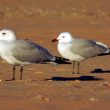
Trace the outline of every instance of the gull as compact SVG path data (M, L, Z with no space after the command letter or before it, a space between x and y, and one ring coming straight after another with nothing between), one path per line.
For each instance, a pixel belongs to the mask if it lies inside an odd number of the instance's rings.
M55 65L58 64L64 64L68 63L66 64L70 63L65 59L55 56L54 56L45 48L29 40L17 39L16 35L15 35L14 31L7 29L2 29L4 30L0 30L0 57L8 63L12 65L13 65L13 73L12 80L15 80L15 74L16 66L20 66L20 71L21 75L20 76L20 80L22 80L23 68L24 65L27 65L35 63L41 63L39 64L46 63Z
M73 62L73 72L71 73L74 73L75 63L77 63L78 72L77 72L79 75L79 70L80 62L84 60L98 56L108 55L110 54L110 50L107 45L102 43L103 42L99 42L95 41L82 38L75 38L68 32L62 32L57 38L52 40L52 42L58 41L58 45L57 46L58 51L61 55L62 56L65 58L66 58Z

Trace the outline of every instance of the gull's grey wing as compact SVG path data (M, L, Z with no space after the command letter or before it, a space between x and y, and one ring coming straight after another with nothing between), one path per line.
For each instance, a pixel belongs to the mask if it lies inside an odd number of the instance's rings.
M28 40L18 40L14 42L12 48L11 47L12 51L12 55L18 60L24 62L28 62L33 63L50 61L55 57L53 56L48 52L49 51L39 45Z
M109 50L105 47L101 45L98 44L97 45L95 41L85 39L81 39L75 38L73 42L73 44L71 48L71 51L75 52L74 53L79 55L85 58L90 58L101 54L106 52L107 51Z

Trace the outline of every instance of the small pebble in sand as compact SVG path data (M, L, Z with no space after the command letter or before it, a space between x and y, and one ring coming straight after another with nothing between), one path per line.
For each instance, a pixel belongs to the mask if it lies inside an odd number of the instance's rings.
M73 92L68 92L68 95L71 95L72 93Z
M2 78L1 80L0 78L0 82L3 82Z
M91 102L98 101L100 100L97 98L92 97L89 99Z
M93 98L90 98L91 103L92 102L96 101L96 99L92 97Z
M75 80L76 83L80 83L82 81L78 80Z
M41 99L44 101L49 102L51 100L46 96L42 95L38 95L38 97L36 98Z
M105 86L110 87L110 82L106 81L102 84Z

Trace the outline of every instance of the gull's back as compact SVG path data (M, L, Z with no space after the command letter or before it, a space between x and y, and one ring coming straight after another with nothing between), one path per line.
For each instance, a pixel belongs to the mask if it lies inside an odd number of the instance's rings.
M22 61L23 62L28 62L35 63L42 62L51 61L54 57L50 54L52 53L47 52L49 51L39 45L31 41L27 40L16 40L12 45L11 52L12 50L12 55L18 60Z
M102 45L97 44L97 42L90 40L85 39L75 38L73 41L71 48L71 51L75 53L73 54L77 54L85 58L89 58L99 55L103 53L106 53L108 50L108 48Z

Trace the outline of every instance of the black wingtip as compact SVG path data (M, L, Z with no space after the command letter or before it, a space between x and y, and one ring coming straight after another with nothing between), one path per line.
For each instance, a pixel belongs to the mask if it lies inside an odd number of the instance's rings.
M55 62L59 64L71 64L70 60L65 58L60 58L62 57L55 56Z
M97 56L103 56L110 55L110 51L109 53L103 53Z

